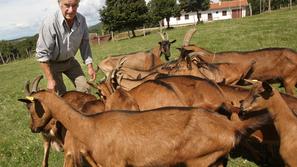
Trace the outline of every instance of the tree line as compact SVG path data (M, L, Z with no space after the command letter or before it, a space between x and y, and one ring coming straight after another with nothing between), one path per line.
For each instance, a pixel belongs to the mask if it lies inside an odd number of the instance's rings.
M98 11L100 16L101 23L96 27L90 28L90 32L96 31L115 32L131 31L134 38L136 36L134 31L139 28L148 27L154 27L159 26L162 20L166 20L168 28L170 28L169 21L170 17L176 17L180 16L181 11L190 12L196 12L198 22L200 22L199 13L202 11L209 9L210 4L210 0L151 0L146 4L145 0L106 0L104 6ZM0 64L4 64L17 59L29 57L34 54L38 35L34 35L36 36L7 41L0 41ZM297 4L297 0L248 0L252 13L252 14L256 14ZM224 2L229 0L220 0Z
M18 59L21 59L29 57L33 55L35 50L37 38L37 35L34 35L36 36L22 38L13 40L5 41L0 41L0 64L5 64Z
M134 37L135 35L134 30L138 28L142 28L144 26L148 27L157 26L160 24L160 20L166 20L168 28L170 28L169 21L170 17L176 17L180 16L181 11L190 12L196 12L198 22L200 22L199 13L202 11L209 9L210 0L150 0L147 5L144 0L106 0L103 8L99 10L100 19L103 24L103 29L108 32L114 32L131 31ZM249 5L250 9L250 14L258 14L267 11L278 9L284 7L292 6L297 0L248 0ZM220 0L223 1L231 1L229 0Z

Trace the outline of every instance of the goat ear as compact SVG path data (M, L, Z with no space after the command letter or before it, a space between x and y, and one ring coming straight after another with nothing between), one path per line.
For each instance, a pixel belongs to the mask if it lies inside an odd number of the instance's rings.
M181 52L182 50L182 48L175 48Z
M18 101L28 104L33 102L32 101L28 99L18 99Z
M170 42L171 44L176 42L176 40L174 40Z
M264 92L260 93L263 98L266 99L267 99L273 95L273 90L271 86L266 82L262 82L262 87L264 88Z

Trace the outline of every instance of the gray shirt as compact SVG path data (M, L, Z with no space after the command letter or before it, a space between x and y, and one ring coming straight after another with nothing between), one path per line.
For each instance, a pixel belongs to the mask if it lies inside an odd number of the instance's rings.
M89 64L92 63L92 56L89 41L88 29L85 18L81 14L77 13L72 28L70 29L65 20L60 10L59 10L53 15L48 17L44 20L42 25L40 29L39 36L36 47L36 57L39 62L56 61L63 61L75 56L79 48L80 50L81 56L85 64Z

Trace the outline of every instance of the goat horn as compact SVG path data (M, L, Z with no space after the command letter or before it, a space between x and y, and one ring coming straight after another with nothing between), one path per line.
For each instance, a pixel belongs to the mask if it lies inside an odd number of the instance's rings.
M43 75L41 75L37 76L33 81L32 84L32 88L31 92L37 92L38 86L38 85L40 81L43 77Z
M162 32L159 32L160 36L161 36L162 40L165 40L165 38Z
M166 40L170 39L169 38L168 33L167 32L163 33L166 35Z
M98 73L100 69L99 65L97 65L97 67L95 71L95 73Z
M247 82L252 84L256 84L260 81L256 80L245 79L243 79Z
M30 89L30 81L29 80L25 82L25 87L24 92L25 90L25 95L28 96L31 94Z
M197 30L196 28L191 28L191 29L187 31L184 37L183 46L188 46L191 39L193 35Z
M96 89L97 87L98 86L94 83L90 81L87 81L87 84Z

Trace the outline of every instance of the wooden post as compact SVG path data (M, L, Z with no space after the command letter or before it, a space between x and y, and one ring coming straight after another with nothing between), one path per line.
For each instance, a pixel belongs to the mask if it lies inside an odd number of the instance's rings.
M145 24L144 26L143 24L143 36L146 36Z
M113 42L114 40L114 35L113 31L111 31L112 39Z
M260 13L262 13L262 0L260 0Z
M292 0L290 0L290 8L292 11Z
M270 14L271 11L271 0L268 0L268 10Z
M7 60L6 58L6 62L7 64L10 60L10 56L6 56Z
M253 14L252 11L252 7L250 2L249 4L250 16L254 15Z
M2 56L2 53L0 51L0 55L2 63L3 64L5 64L5 62Z

